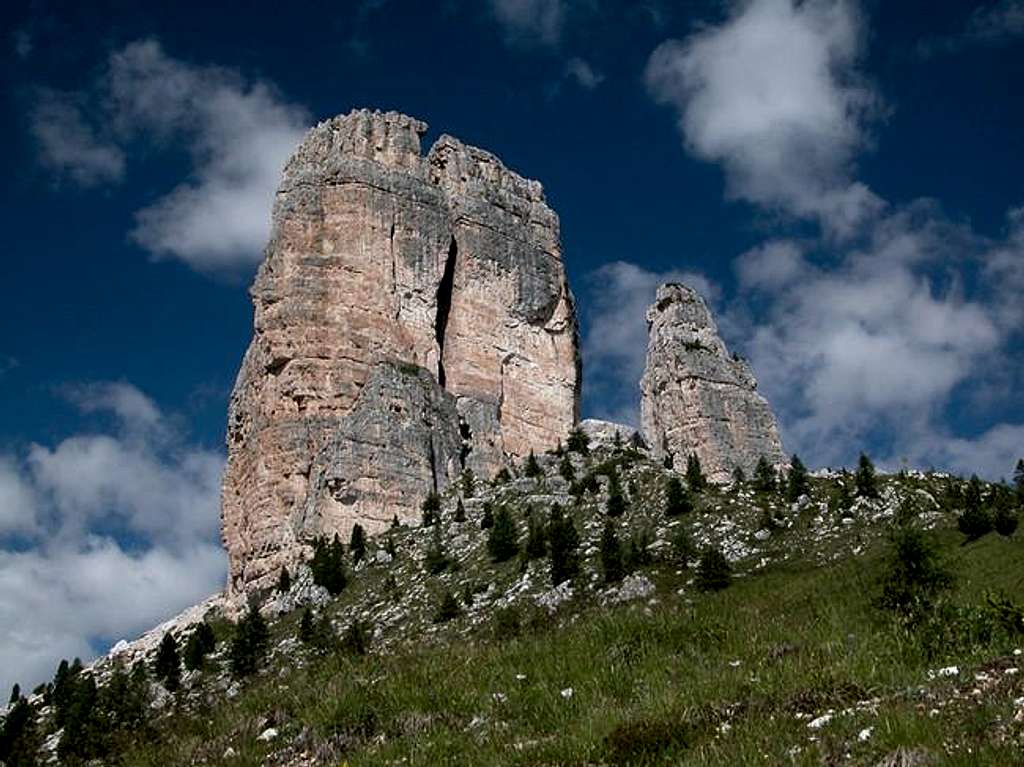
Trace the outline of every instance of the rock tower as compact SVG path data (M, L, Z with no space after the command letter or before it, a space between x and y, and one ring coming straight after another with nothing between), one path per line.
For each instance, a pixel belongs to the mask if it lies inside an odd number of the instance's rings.
M347 536L357 521L372 534L398 519L418 518L421 499L432 489L441 490L467 468L489 477L507 458L553 446L578 420L580 361L575 307L561 259L558 217L546 203L540 183L517 176L491 154L442 135L424 157L419 146L427 125L404 115L361 110L320 123L309 132L288 163L274 204L272 234L252 289L255 328L231 397L227 435L228 459L222 494L223 538L229 557L229 592L271 586L281 566L291 562L316 534Z
M697 455L707 476L714 481L727 481L736 467L741 467L749 477L762 455L774 466L785 463L776 420L767 402L756 390L757 383L746 361L729 354L705 301L696 291L684 285L667 284L661 286L646 315L649 331L646 366L641 382L641 422L646 440L656 456L671 455L676 466L681 468L690 452Z

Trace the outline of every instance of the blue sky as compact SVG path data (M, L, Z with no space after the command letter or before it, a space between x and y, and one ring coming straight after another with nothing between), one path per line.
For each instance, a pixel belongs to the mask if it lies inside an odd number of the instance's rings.
M122 2L5 4L2 41L7 181L2 190L6 238L2 270L6 316L0 338L0 685L47 678L61 656L88 655L194 602L223 585L217 497L227 397L251 329L247 285L260 256L279 167L309 124L357 107L401 110L430 123L428 142L445 131L494 152L524 176L540 179L561 220L565 258L584 324L584 415L635 420L645 332L643 311L659 281L679 278L696 284L715 306L726 341L750 360L781 421L787 447L813 466L848 464L865 448L883 464L933 466L999 478L1024 451L1020 359L1024 280L1024 1L887 3L852 0L769 0L614 3L609 0L450 0L438 3L365 0L281 11L279 4L147 7Z

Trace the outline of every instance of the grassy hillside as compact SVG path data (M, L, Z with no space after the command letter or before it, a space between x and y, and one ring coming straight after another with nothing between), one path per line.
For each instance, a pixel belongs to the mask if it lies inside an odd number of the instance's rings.
M1018 601L1024 582L1024 548L1018 536L986 535L968 545L956 528L964 482L938 474L911 474L880 478L878 499L855 498L853 477L842 473L812 478L810 495L794 503L746 484L709 488L695 497L696 510L672 519L664 514L666 470L636 453L610 447L586 458L574 455L575 484L558 477L559 459L542 458L543 476L477 486L464 501L466 520L455 521L457 493L446 495L436 528L397 529L372 541L369 562L355 569L345 590L317 610L338 637L356 620L369 629L369 652L360 655L337 643L319 650L296 640L301 610L270 620L271 652L256 675L236 682L228 670L229 623L211 620L222 640L204 671L187 674L180 691L146 716L147 724L119 737L105 761L122 764L307 764L596 765L601 764L768 765L1004 765L1024 763L1023 625ZM480 525L485 506L509 509L523 539L530 513L546 519L551 504L563 504L580 534L580 572L569 584L553 590L547 558L492 563ZM911 622L874 604L892 556L889 533L905 526L924 529L955 583ZM629 507L614 523L623 542L637 540L634 574L624 583L605 584L599 550L611 472L620 479ZM694 549L717 546L733 561L733 584L718 593L697 589ZM426 573L423 557L439 541L451 564L438 574ZM435 622L445 594L456 596L460 609L452 620Z

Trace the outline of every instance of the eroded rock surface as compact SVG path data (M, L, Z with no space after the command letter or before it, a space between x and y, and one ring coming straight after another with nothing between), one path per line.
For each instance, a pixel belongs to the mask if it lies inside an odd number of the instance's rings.
M558 217L546 204L540 183L521 178L490 154L442 135L425 157L419 149L426 124L401 114L360 110L313 127L287 165L274 207L271 239L251 292L255 308L254 333L231 398L228 428L228 460L223 489L223 538L230 558L230 590L270 586L277 572L318 532L345 534L357 520L371 531L393 517L417 519L423 494L467 467L488 477L508 455L517 456L553 446L571 427L578 415L580 365L574 304L562 265ZM422 432L432 433L435 457L424 461ZM435 392L419 372L409 376L387 359L425 370ZM384 413L393 407L408 409L392 423Z
M718 334L717 327L703 298L691 288L677 284L665 284L658 289L656 299L646 312L649 330L646 366L641 382L641 417L644 436L656 457L671 455L676 465L682 467L689 453L696 453L707 476L714 481L727 481L734 469L740 466L749 477L762 456L775 466L785 462L776 420L767 402L756 390L757 383L749 366L744 360L730 354Z

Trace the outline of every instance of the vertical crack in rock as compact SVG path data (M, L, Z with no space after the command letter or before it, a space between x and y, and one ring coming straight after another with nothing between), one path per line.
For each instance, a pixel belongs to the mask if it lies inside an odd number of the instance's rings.
M401 315L401 297L398 290L397 283L397 269L395 247L395 234L396 224L395 217L393 214L389 232L389 253L391 261L391 293L395 301L395 313L394 317L397 321Z
M438 382L442 388L446 388L446 377L444 365L444 357L445 335L451 310L454 280L455 267L458 249L456 241L452 236L449 246L442 277L437 289L436 303L435 336L438 347L438 367L437 374Z

